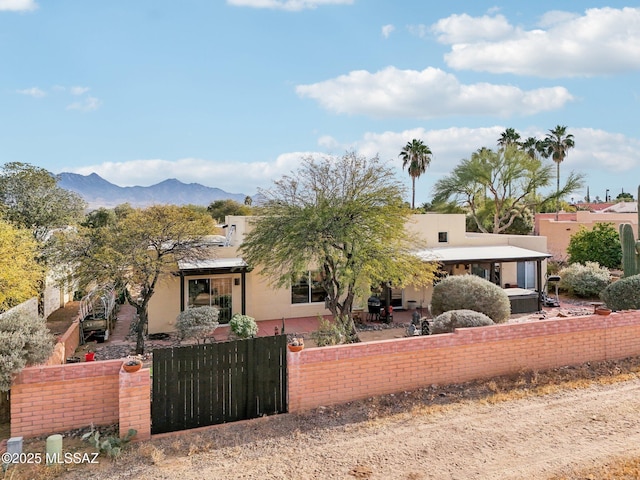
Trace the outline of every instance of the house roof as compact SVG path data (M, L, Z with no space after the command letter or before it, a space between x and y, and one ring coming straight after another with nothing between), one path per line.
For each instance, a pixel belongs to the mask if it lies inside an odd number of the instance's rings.
M417 256L425 261L435 261L443 263L498 262L530 261L535 260L542 260L551 257L551 254L536 251L509 245L503 245L499 246L475 246L453 247L439 247L424 249L416 252Z
M615 204L601 210L602 212L625 213L635 213L638 211L637 202L620 202Z
M248 264L241 258L220 258L218 259L207 259L191 261L179 261L178 266L181 273L189 275L223 273L239 273L244 271L248 271Z

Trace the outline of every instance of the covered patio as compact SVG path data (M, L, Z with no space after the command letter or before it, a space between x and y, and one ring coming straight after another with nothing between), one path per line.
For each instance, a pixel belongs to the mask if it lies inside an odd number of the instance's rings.
M505 289L511 303L512 313L528 313L542 310L542 303L543 297L542 262L552 256L550 254L511 245L492 245L484 246L439 247L421 250L416 254L424 261L432 261L439 262L447 274L474 274L480 276ZM527 272L527 266L528 262L535 264L535 272ZM506 268L504 264L510 264L512 268ZM531 285L531 275L535 283Z

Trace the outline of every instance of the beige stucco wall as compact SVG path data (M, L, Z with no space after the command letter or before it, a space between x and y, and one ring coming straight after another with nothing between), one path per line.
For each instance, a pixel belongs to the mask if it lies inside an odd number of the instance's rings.
M421 248L456 246L511 245L546 253L547 239L541 236L500 235L469 233L465 232L465 216L461 214L423 214L412 216L407 226L410 231L418 235L424 243ZM246 313L258 320L297 318L329 314L323 303L299 304L291 304L291 292L289 288L275 288L269 285L268 279L260 274L258 267L246 274ZM149 333L165 332L174 330L174 323L180 309L180 279L176 276L166 276L159 284L149 306ZM236 226L229 247L217 247L212 250L212 258L232 258L241 257L239 247L245 234L250 228L250 217L228 216L225 223ZM409 301L415 301L417 305L426 307L430 302L432 287L419 287L407 286L403 292L403 306L407 309ZM517 263L505 263L501 265L502 283L517 284ZM233 297L233 313L241 313L241 285L234 285L232 293ZM438 242L438 232L447 232L448 242L444 244ZM455 273L461 274L466 273L463 264L453 268ZM186 277L184 290L186 296L188 279L204 278L206 277ZM228 274L234 278L240 278L241 274ZM365 299L362 306L366 307Z
M570 241L570 237L576 233L582 228L589 230L593 229L594 225L598 223L611 223L615 225L616 231L621 223L631 223L636 237L638 233L638 217L637 213L597 213L585 211L579 211L575 213L575 220L563 220L562 216L558 222L553 218L538 218L536 221L538 234L547 237L548 241L547 246L548 252L552 254L554 260L561 261L568 261L567 249Z

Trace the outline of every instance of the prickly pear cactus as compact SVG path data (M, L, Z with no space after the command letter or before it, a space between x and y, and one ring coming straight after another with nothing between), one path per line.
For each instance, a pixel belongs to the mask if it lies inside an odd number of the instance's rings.
M640 274L640 239L636 240L631 224L625 223L619 225L619 232L622 249L622 260L624 275L624 277ZM639 235L640 233L640 185L638 188L638 221Z

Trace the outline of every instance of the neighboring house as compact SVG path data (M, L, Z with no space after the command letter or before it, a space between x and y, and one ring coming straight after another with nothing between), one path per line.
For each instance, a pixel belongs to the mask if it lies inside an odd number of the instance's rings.
M226 219L226 241L221 246L213 248L211 259L196 262L180 263L173 274L164 276L159 283L149 305L149 334L173 331L176 318L181 311L192 306L216 305L220 308L222 318L227 319L235 313L243 313L260 320L307 317L330 314L324 305L324 291L313 280L313 272L290 288L274 288L260 273L260 266L248 266L241 256L239 248L246 233L250 228L250 217L230 216ZM538 236L484 234L466 232L465 215L461 214L429 214L413 215L407 225L408 229L418 234L427 245L416 248L416 261L438 261L449 274L477 274L501 286L533 290L541 284L548 256L546 238ZM411 305L426 306L430 303L432 287L416 288L411 286L404 288L392 288L390 294L393 306L407 308ZM533 295L529 292L511 288L508 293ZM366 306L366 300L360 299L361 305ZM539 296L534 292L533 297L537 300Z
M535 234L546 237L548 251L556 261L568 261L567 250L571 236L578 232L583 227L591 231L596 223L612 223L617 230L621 223L631 223L636 236L638 232L637 202L621 202L609 206L597 212L588 211L566 212L560 213L558 221L555 220L555 213L541 214L535 214Z

